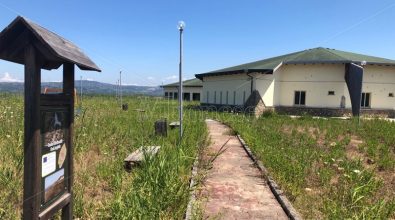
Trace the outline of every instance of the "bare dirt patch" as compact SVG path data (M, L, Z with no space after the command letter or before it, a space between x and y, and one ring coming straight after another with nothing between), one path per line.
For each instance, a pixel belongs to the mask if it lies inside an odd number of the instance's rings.
M325 139L327 131L325 130L321 131L319 128L315 127L309 127L307 128L302 126L298 126L295 131L301 134L308 134L312 139L316 140L318 146L323 147L325 144ZM282 127L282 132L290 136L295 128L291 126L287 125L286 125Z
M101 152L98 146L92 146L90 150L86 152L79 155L78 154L78 158L76 158L76 161L74 166L75 172L82 171L84 171L91 168L95 168L95 165L100 161L101 153Z
M347 159L354 160L361 160L366 162L368 159L359 149L359 148L364 142L357 136L353 135L350 137L350 141L349 143L346 147L346 155Z
M99 146L92 146L88 151L78 155L78 158L76 158L75 166L75 173L80 175L75 175L76 180L76 184L80 184L83 190L83 196L84 200L87 199L86 203L94 203L93 201L97 202L97 206L101 206L107 199L113 195L107 181L102 179L95 175L93 178L86 179L85 173L95 173L96 168L99 163L103 160L105 155L102 155ZM85 187L87 186L86 182L89 182L89 187Z

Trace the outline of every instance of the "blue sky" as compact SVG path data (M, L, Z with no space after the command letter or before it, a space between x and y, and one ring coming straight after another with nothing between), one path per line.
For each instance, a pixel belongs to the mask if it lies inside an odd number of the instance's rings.
M178 73L178 31L176 26L179 19L187 22L184 34L184 78L191 78L195 74L296 51L320 46L395 59L395 2L391 0L372 1L362 0L313 0L297 1L291 0L271 1L261 0L246 1L221 0L177 1L171 0L159 1L117 1L65 0L61 1L47 0L0 0L0 29L4 28L19 14L76 43L103 71L102 73L77 71L75 77L111 83L117 82L119 70L123 70L123 80L124 84L149 85L158 85L175 81ZM0 60L0 80L23 80L23 66ZM43 81L61 81L60 71L43 72Z

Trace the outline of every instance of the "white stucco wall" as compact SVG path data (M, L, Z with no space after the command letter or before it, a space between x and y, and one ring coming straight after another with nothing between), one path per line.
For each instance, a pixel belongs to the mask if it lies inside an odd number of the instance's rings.
M294 106L294 99L295 91L306 91L306 107L329 108L340 108L342 96L345 96L345 107L350 110L351 104L348 89L344 79L345 71L345 64L289 64L280 66L273 74L250 74L254 76L254 82L253 89L258 90L261 95L264 102L267 107L280 106ZM243 105L243 92L246 94L245 100L249 98L251 83L250 78L245 74L236 74L232 75L205 77L203 81L203 89L201 99L201 103L218 104L225 104L233 105L233 92L236 92L235 105ZM395 94L395 68L386 66L368 65L364 67L363 88L363 92L371 93L371 101L370 105L372 109L395 109L395 97L389 97L389 93ZM335 95L329 95L328 91L334 91ZM220 94L222 90L223 99L221 103ZM228 103L226 103L226 92L228 92ZM209 95L207 100L207 91ZM213 97L216 93L216 98Z
M205 77L203 81L203 89L201 101L202 103L215 104L244 105L243 98L245 93L245 100L247 100L250 94L251 88L251 82L249 77L244 74L233 74L235 75L215 76L209 77ZM226 103L226 95L228 92L228 103ZM221 101L221 91L222 93L222 104ZM234 99L234 94L236 95Z
M254 80L254 89L255 89L259 92L266 107L272 107L276 104L274 103L275 95L275 78L273 74L256 74Z
M346 108L351 108L351 104L346 83L344 79L345 69L344 64L319 64L301 65L303 64L293 65L290 64L286 65L282 65L278 70L274 72L276 93L274 104L280 106L294 106L294 97L295 91L306 91L306 107L319 107L340 108L341 98L344 95L346 99ZM334 91L336 95L328 95L328 91Z
M395 109L395 97L389 97L389 93L393 93L395 96L395 68L386 66L374 66L368 65L364 67L363 85L362 90L364 92L371 93L371 108L380 109Z

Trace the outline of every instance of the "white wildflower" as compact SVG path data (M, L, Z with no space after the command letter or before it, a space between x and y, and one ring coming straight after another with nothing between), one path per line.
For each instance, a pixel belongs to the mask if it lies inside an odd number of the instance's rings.
M354 173L359 174L361 173L361 171L356 169L357 170L353 170Z

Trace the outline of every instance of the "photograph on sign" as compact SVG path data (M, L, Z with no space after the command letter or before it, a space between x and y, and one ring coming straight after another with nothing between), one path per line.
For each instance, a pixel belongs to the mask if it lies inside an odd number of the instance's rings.
M45 197L44 201L47 202L51 200L53 198L61 193L65 188L64 173L64 169L60 169L60 170L45 178L44 184L45 186Z
M67 152L67 148L65 144L63 144L61 150L59 152L58 161L58 165L60 169L63 165L66 158Z
M42 156L42 177L44 177L50 174L56 170L56 152L53 152L46 154Z
M64 138L64 134L63 130L65 123L65 117L64 112L47 112L45 113L44 124L44 132L45 130L44 139L44 146L50 147L58 145L62 143L63 143Z

